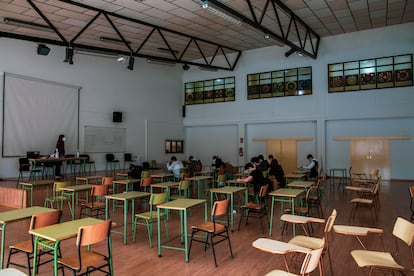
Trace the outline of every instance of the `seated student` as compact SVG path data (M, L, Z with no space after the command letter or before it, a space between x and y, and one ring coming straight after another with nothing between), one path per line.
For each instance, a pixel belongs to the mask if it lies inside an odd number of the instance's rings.
M310 171L309 173L309 177L311 178L315 178L318 177L318 162L317 160L313 158L312 154L308 154L307 157L308 162L309 160L309 164L300 168L305 169L306 169Z
M284 171L281 165L279 164L277 159L273 158L273 155L269 155L268 158L270 162L270 165L269 176L273 175L276 179L279 184L277 185L280 187L284 187L286 183L286 180Z
M256 164L257 169L258 169L263 172L268 170L269 168L269 164L267 160L264 160L264 156L262 155L259 155L257 156L258 162L257 166Z
M189 156L189 160L187 165L188 171L192 176L197 170L197 166L202 164L201 163L199 160L195 159L194 158L193 156Z
M166 167L167 165L167 170L173 173L175 178L181 179L181 177L180 170L184 167L182 162L178 160L177 159L175 156L172 156L169 162L167 162Z
M130 170L128 173L128 177L130 178L139 179L141 178L141 174L143 170L143 168L144 167L133 164L130 164ZM133 183L133 189L134 191L138 191L140 190L140 186L139 183Z
M218 169L223 166L224 166L224 163L219 156L213 156L213 161L212 166L216 168L214 169Z
M252 184L253 188L255 194L258 194L260 190L260 187L267 184L267 181L265 180L261 171L256 169L256 167L251 163L247 163L244 168L244 169L248 171L249 175L248 177L244 178L239 178L238 177L237 182L245 182L243 183L249 182Z

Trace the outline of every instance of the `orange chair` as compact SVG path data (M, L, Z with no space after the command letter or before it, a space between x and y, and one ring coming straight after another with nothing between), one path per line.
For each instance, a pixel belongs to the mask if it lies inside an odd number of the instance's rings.
M12 245L9 246L9 254L6 267L9 267L9 265L14 265L18 267L28 269L28 275L32 275L31 270L33 266L31 265L30 260L33 259L34 247L34 237L32 236L30 240L29 240ZM32 216L29 229L30 230L55 224L59 223L61 215L61 210L55 210L46 213L34 215ZM17 253L25 253L27 261L27 266L17 263L11 261L11 256ZM52 251L48 250L44 250L40 249L41 251L39 255L37 261L37 269L41 265L53 261L53 258L40 262L40 256L45 254L49 254L53 255ZM60 255L60 248L59 253Z
M95 217L100 218L100 214L105 214L105 209L106 205L104 201L104 196L109 194L108 193L109 185L93 185L91 191L90 198L90 202L84 203L81 204L79 217L80 219L83 215L91 217Z
M151 176L149 177L141 178L140 183L141 190L142 190L146 191L148 186L149 188L152 183L152 178Z
M263 235L264 233L264 227L262 221L262 217L266 217L269 225L269 221L267 213L267 206L266 201L267 193L269 185L264 185L266 186L261 186L259 193L259 203L256 203L250 202L245 205L240 206L241 212L240 221L239 219L238 231L240 228L241 222L244 216L246 219L246 225L248 224L248 220L250 216L251 213L256 214L259 219Z
M113 275L112 253L111 236L110 237L111 229L111 220L107 220L100 223L87 226L81 226L78 231L76 242L77 252L71 255L66 255L57 261L58 263L65 268L70 269L73 273L74 276L79 272L86 269L85 273L81 274L88 274L93 271L97 270L105 273L108 275ZM106 252L91 251L91 246L100 243L106 240ZM108 271L102 269L108 266Z
M219 201L215 201L212 210L212 221L204 222L200 224L192 226L192 231L190 244L189 249L189 256L191 250L192 242L194 241L206 244L205 245L205 251L209 245L211 247L213 252L214 262L217 268L217 263L214 246L219 243L226 240L228 241L230 252L231 257L233 258L233 256L230 239L228 228L229 223L229 219L228 212L230 199L226 199ZM194 236L198 233L201 232L205 235L206 239L199 239ZM217 220L224 217L226 217L227 224L223 224L217 223ZM215 241L214 238L219 237L220 239Z

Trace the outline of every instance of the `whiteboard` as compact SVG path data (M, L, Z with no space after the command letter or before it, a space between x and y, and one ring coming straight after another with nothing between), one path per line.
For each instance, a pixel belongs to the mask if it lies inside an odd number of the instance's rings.
M85 126L85 152L90 153L110 153L125 152L126 130L125 128L98 127L95 126Z

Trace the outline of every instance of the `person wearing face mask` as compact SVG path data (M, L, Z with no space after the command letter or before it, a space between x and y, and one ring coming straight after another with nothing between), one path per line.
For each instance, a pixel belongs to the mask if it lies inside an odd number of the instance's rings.
M59 154L59 156L63 156L65 153L65 141L66 139L64 135L62 134L60 134L56 144L56 148ZM58 178L62 178L61 169L62 162L60 161L55 163L55 176Z

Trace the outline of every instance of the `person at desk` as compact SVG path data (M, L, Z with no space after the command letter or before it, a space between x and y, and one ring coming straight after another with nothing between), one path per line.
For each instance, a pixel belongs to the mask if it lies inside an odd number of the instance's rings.
M261 186L268 184L268 183L263 176L262 172L255 167L253 163L247 163L244 168L249 174L249 176L245 178L239 178L238 177L237 182L242 182L246 183L249 182L252 184L253 188L255 194L258 194Z
M284 187L286 183L286 180L284 171L282 167L278 162L279 161L272 156L274 155L269 155L268 158L270 165L269 176L272 175L274 176L279 184L277 185L280 187Z
M318 162L317 160L313 158L312 154L308 154L307 157L308 162L309 160L309 164L305 166L302 166L301 169L304 169L309 170L309 176L310 178L314 178L318 177Z
M59 156L56 156L56 158L65 154L65 141L66 139L64 135L62 134L60 134L57 141L56 146L56 150L59 155ZM55 177L58 178L62 178L61 169L62 163L61 161L57 161L55 165Z
M177 159L175 156L172 156L169 162L167 162L167 170L173 173L175 177L181 179L180 169L184 168L184 167L182 162L178 160Z
M141 178L141 174L143 170L143 167L138 165L132 164L130 164L130 170L128 173L128 177L131 178L135 179L139 179ZM139 183L133 183L133 189L134 191L138 191L140 190L140 186Z

